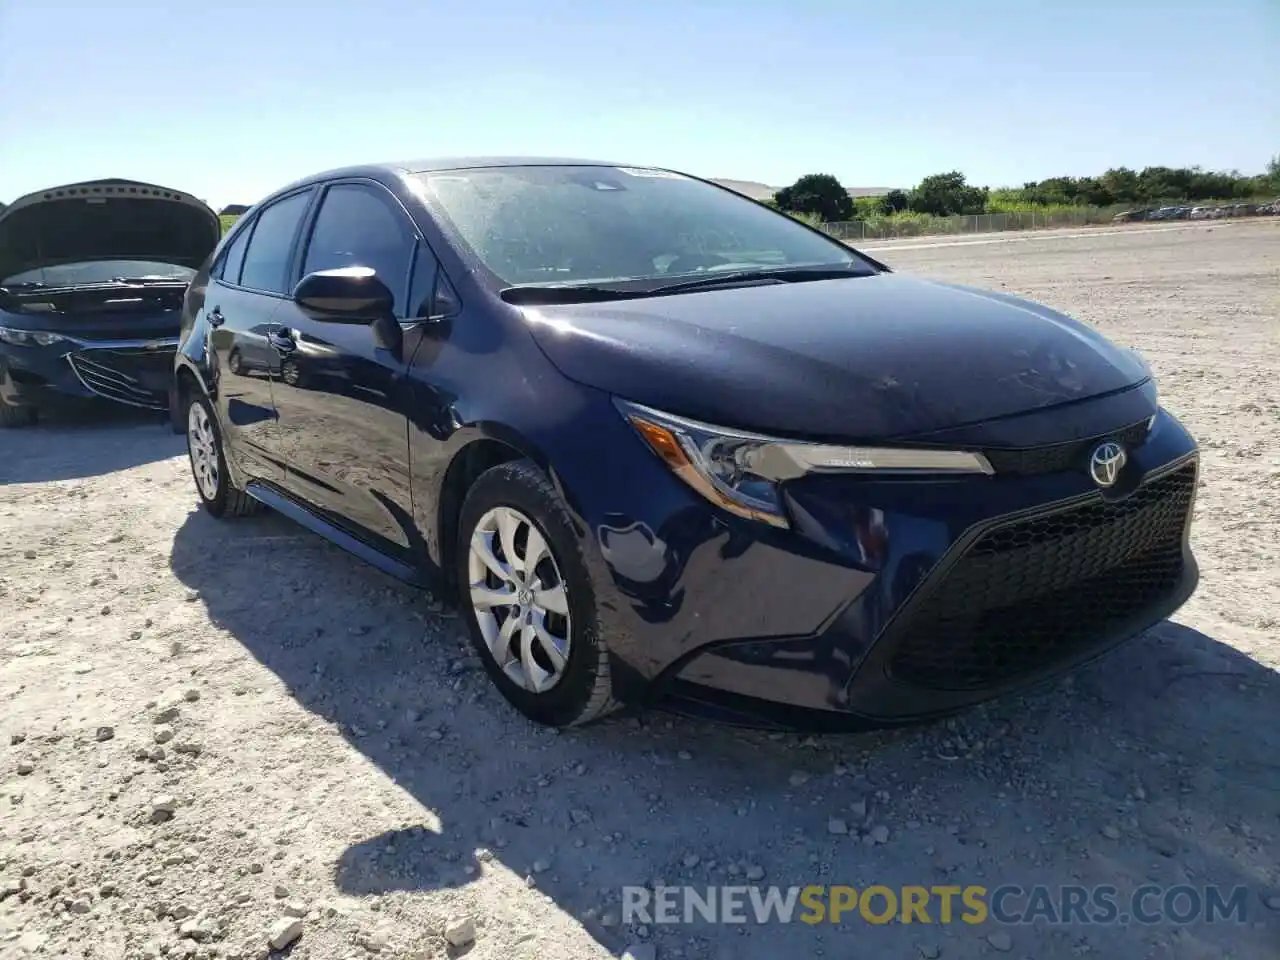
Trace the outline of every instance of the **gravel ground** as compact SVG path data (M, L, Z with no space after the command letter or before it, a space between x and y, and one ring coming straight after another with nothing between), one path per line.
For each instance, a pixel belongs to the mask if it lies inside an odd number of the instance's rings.
M611 956L768 960L782 956L848 958L1280 957L1280 366L1280 224L1258 224L878 250L895 268L1021 293L1076 314L1150 357L1167 401L1205 446L1194 543L1204 571L1200 591L1177 617L1073 678L930 727L887 734L819 738L742 732L654 715L561 735L533 729L508 709L467 654L457 622L434 613L429 602L275 515L222 525L197 512L181 441L150 420L70 421L0 436L0 957L266 957L271 935L293 936L293 958L470 956L476 960L562 960ZM626 925L619 922L621 884L1111 885L1124 897L1143 884L1248 887L1244 922L1130 924L868 924L854 914L838 924ZM474 944L451 947L443 933L466 918L474 921Z

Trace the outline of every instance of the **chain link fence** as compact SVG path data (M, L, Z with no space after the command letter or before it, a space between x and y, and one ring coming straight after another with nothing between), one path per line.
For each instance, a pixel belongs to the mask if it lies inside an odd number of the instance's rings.
M1063 211L970 215L943 217L924 216L898 219L862 220L823 223L820 228L837 239L852 242L946 235L953 235L1087 226L1110 223L1116 214L1133 207L1116 206L1103 208L1081 208Z

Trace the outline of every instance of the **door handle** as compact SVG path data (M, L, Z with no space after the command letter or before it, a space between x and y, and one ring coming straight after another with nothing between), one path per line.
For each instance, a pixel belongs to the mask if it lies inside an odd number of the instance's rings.
M286 329L272 330L267 336L267 340L269 345L278 352L282 354L288 354L296 351L297 347L296 341L293 338L291 332Z
M225 322L225 317L220 310L220 307L216 306L207 314L207 318L210 325L215 328L222 326Z

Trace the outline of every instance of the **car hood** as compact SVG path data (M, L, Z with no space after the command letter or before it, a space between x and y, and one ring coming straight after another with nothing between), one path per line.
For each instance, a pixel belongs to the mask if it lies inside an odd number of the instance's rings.
M903 438L1077 401L1130 387L1151 376L1144 362L1083 324L1043 306L1008 295L887 273L868 277L726 289L606 303L522 307L537 343L563 374L579 382L675 414L740 429L814 439L865 441Z
M222 231L217 213L193 196L162 186L121 179L103 179L50 188L23 196L0 212L0 280L28 270L64 263L113 259L155 260L198 269L217 246Z

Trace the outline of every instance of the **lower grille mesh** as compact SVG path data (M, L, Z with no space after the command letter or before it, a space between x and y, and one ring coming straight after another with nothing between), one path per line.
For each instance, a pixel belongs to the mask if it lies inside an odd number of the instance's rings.
M1110 630L1167 597L1178 584L1183 571L1182 534L1196 484L1196 466L1192 464L1145 485L1125 500L1090 504L1005 525L982 535L908 614L902 629L886 639L894 645L888 669L897 680L939 690L970 690L1017 679L1083 653L1104 639Z

